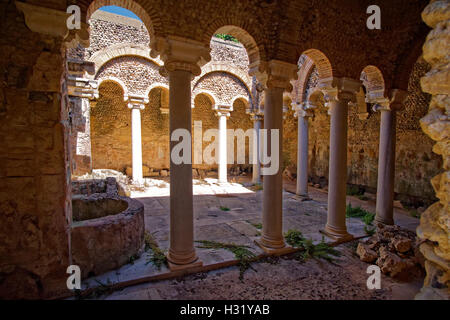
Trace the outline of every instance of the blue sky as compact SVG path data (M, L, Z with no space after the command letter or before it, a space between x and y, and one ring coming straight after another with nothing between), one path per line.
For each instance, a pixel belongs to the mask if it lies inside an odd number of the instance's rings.
M124 16L133 18L138 20L142 20L132 12L128 10L121 7L115 6L103 6L105 7L101 7L100 10L116 14Z

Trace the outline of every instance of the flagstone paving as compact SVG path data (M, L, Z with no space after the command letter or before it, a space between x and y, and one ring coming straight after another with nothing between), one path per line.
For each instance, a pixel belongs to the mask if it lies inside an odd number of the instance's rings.
M183 280L166 280L143 284L115 292L107 298L113 299L215 299L292 299L339 298L339 294L348 298L369 299L383 299L395 296L395 292L400 291L396 296L410 298L411 284L401 284L397 291L397 284L388 278L383 278L394 290L369 291L365 285L367 264L361 262L354 255L354 248L350 249L351 245L341 245L337 248L344 253L338 265L320 261L311 261L301 264L294 260L280 258L277 265L265 263L254 263L256 271L247 271L244 283L239 280L239 271L237 267L231 267L197 275L186 276ZM202 181L194 181L194 212L195 240L209 240L225 243L233 243L247 246L256 254L263 254L262 250L254 242L260 235L263 190L255 191L239 183L218 184L216 179L206 179ZM287 180L283 194L283 232L293 229L301 231L305 237L320 241L323 237L319 231L325 226L327 214L326 191L310 188L311 201L300 201L291 191L296 188ZM133 191L131 196L142 202L145 208L145 230L153 235L161 249L167 252L169 245L169 184L152 179L151 186L142 191ZM139 259L116 270L83 281L83 288L96 286L100 283L106 285L147 277L168 274L169 270L165 266L159 270L149 262L149 253L143 253ZM221 249L214 250L197 248L197 254L205 266L236 260L231 252ZM395 217L397 223L414 231L420 220L408 216L396 208ZM365 236L364 223L358 218L347 218L347 225L349 232L357 236ZM354 206L360 206L373 213L375 204L349 196L347 200ZM226 286L227 290L217 290L215 284ZM359 270L358 276L354 276L355 268ZM318 284L322 289L314 293ZM271 288L269 293L264 287ZM327 291L326 286L332 288Z

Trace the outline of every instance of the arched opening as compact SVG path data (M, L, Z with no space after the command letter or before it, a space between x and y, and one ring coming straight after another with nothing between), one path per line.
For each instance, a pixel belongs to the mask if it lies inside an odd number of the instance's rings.
M124 96L126 89L122 87L120 83L112 80L106 80L101 82L99 89L99 97L96 103L91 103L91 134L92 156L92 165L93 169L110 169L125 173L127 168L131 166L132 143L131 138L131 117L129 108L124 100Z

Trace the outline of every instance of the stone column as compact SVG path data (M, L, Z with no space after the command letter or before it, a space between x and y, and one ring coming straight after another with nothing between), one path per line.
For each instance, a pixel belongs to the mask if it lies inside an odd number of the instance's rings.
M253 162L252 179L252 183L256 184L260 184L261 182L261 169L259 153L260 147L260 137L259 135L261 127L261 123L263 119L263 115L254 113L251 118L254 124L254 128L253 151Z
M232 106L214 106L216 113L219 118L219 130L218 157L218 181L221 183L227 183L227 119L230 115L230 111L232 111Z
M171 154L170 167L170 244L169 251L167 256L171 270L176 270L201 265L194 248L194 234L192 182L192 165L191 112L191 82L194 76L200 75L200 65L210 60L209 48L200 43L182 38L170 36L155 42L157 46L153 48L161 52L161 58L164 62L164 68L161 73L169 76L169 104L170 134L171 138L170 145ZM175 146L181 143L186 143L185 139L189 139L186 148L183 148L182 155L187 161L178 162L172 155ZM189 136L180 138L173 136L175 130L182 131Z
M396 133L396 112L403 107L403 103L407 96L407 93L401 90L393 90L391 93L391 99L382 104L374 104L373 110L381 112L379 149L378 162L378 172L376 210L376 214L375 221L381 223L390 225L394 224L393 213L394 188L395 170L395 155Z
M283 195L282 182L282 141L283 137L282 133L283 115L283 92L286 90L290 91L292 88L290 80L296 77L297 66L285 62L272 60L268 63L267 68L268 75L265 92L264 115L264 127L267 131L267 152L262 151L273 158L274 154L278 152L279 160L278 167L274 173L268 170L267 166L274 166L273 162L261 169L264 176L263 185L263 211L262 215L263 226L261 240L257 243L267 252L278 252L285 247L285 244L282 231L282 199ZM274 130L278 131L279 135L278 139L273 146L271 142L271 135L274 134Z
M347 232L346 225L346 194L347 172L347 140L348 118L348 108L349 102L355 102L356 95L361 85L360 81L347 78L334 78L328 83L321 82L320 86L324 87L325 96L331 117L330 134L329 184L328 191L328 210L327 223L324 231L330 237L338 241L347 241L353 237Z
M301 104L295 104L293 109L295 110L294 116L298 118L298 139L297 162L297 179L296 192L297 196L308 199L308 142L309 138L308 131L308 118L312 116L311 107L307 104L303 103Z
M131 109L132 115L131 114L132 122L132 177L134 182L139 183L143 183L142 153L142 143L141 120L141 110L144 110L145 104L149 102L145 97L133 96L129 96L129 100L128 107Z

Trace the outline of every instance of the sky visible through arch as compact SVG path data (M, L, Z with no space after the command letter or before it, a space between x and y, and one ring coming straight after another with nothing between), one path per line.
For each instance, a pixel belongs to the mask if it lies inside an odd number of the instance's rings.
M123 16L132 18L141 21L141 19L131 11L121 7L117 6L103 6L105 7L101 7L99 10L108 12Z

